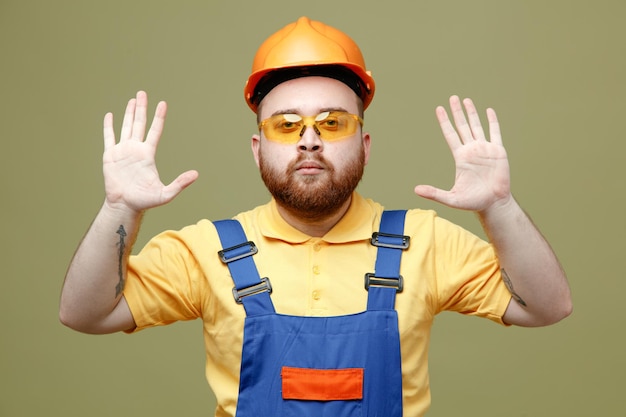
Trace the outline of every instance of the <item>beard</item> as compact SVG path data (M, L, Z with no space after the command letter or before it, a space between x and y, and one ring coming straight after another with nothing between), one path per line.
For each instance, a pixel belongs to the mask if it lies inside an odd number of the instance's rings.
M290 163L283 173L268 164L261 151L259 155L259 164L261 176L267 188L276 201L287 210L300 217L310 220L322 219L336 213L351 196L363 176L365 163L365 153L362 145L360 150L352 160L348 161L342 172L338 172L333 165L320 154L308 155L303 153L295 160ZM298 175L296 168L302 161L311 161L317 163L323 168L323 173L316 175Z

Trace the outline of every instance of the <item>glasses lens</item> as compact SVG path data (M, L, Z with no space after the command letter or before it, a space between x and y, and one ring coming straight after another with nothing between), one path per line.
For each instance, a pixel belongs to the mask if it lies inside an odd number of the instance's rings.
M321 138L328 141L337 140L353 134L357 131L358 118L346 112L341 112L335 111L333 112L326 112L322 113L316 117L315 124L317 127Z
M277 114L262 122L262 126L263 132L268 139L279 142L286 143L296 143L300 138L300 134L303 128L304 124L303 118L296 114Z
M277 114L261 122L260 127L267 139L278 142L290 144L297 143L300 139L306 127L315 127L316 132L322 140L331 141L340 139L355 133L360 122L360 118L347 112L335 111L331 111L321 113L315 117L311 116L302 116L295 114Z

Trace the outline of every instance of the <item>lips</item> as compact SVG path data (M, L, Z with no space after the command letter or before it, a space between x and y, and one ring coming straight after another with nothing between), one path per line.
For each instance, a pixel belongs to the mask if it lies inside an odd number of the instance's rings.
M325 169L323 165L319 162L310 160L306 160L300 162L296 164L295 169L298 172L304 174L315 174L320 172Z

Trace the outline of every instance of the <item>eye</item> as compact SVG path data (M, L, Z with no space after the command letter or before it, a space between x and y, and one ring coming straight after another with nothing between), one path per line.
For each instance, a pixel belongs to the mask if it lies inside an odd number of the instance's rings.
M330 114L322 120L318 120L317 123L320 129L328 130L330 131L339 129L344 123L342 123L342 119L341 115L331 114Z
M320 122L320 125L326 128L336 128L339 124L338 120L329 118Z
M283 130L288 130L293 129L296 125L297 124L292 122L286 121L284 121L280 123L278 127Z
M302 123L302 119L300 116L293 114L286 114L278 116L275 126L276 129L288 133L299 129Z

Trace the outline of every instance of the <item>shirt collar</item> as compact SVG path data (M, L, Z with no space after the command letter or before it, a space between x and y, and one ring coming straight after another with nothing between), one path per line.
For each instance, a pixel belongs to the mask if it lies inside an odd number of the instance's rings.
M374 208L359 194L354 192L352 196L351 203L346 213L334 227L325 235L321 239L329 243L343 243L369 239L373 232L373 220L376 216ZM296 229L287 223L279 214L276 201L272 199L269 204L263 207L259 217L260 223L260 231L265 237L282 240L291 243L303 243L313 238L312 237Z

